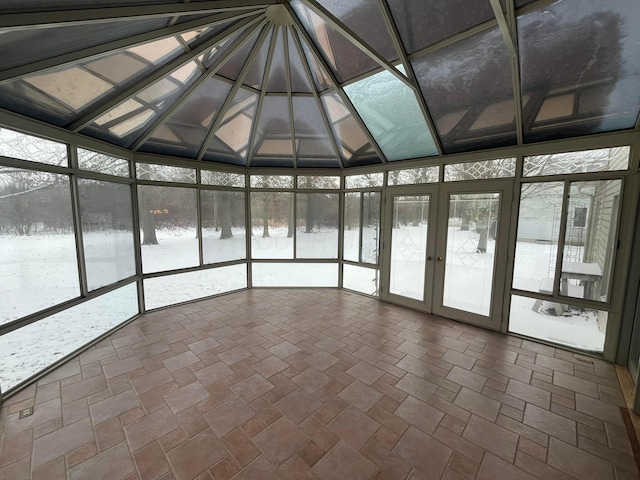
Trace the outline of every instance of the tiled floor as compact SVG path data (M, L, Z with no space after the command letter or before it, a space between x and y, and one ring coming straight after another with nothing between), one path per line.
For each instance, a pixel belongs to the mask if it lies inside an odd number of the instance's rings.
M331 290L251 290L146 315L4 403L1 415L0 479L214 479L433 480L608 479L627 480L639 478L620 409L624 403L613 366L556 349L418 313L346 292ZM19 421L18 410L34 405L34 414Z

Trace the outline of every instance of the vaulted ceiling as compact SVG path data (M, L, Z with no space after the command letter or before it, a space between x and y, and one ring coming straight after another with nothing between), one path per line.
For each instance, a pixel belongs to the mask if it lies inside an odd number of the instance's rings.
M3 0L0 4L0 108L136 151L245 166L312 167L347 167L445 155L453 153L637 128L640 103L640 2L636 0L263 0Z

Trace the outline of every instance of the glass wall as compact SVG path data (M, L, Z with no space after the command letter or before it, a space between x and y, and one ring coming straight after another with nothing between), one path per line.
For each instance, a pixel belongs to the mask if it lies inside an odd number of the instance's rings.
M609 173L610 179L601 179L601 172L625 171L629 164L629 150L627 146L587 151L524 157L524 175L529 177L546 176L546 181L528 181L520 186L520 200L512 288L509 331L580 349L600 353L604 352L612 293L613 270L618 248L618 230L622 193L622 180ZM525 292L536 294L529 297Z
M0 128L0 297L10 300L0 302L0 351L11 353L0 357L0 385L5 392L136 315L141 303L149 310L250 287L338 287L378 297L380 272L381 199L387 184L395 187L472 179L489 183L492 178L513 177L519 193L512 285L505 293L509 307L509 332L602 354L615 306L613 284L624 179L629 167L629 147L434 165L400 169L397 162L388 173L372 172L342 177L335 175L251 175L183 166L139 163L108 154L48 140ZM486 224L486 253L491 253L495 200L463 193L449 198L456 236L470 214L476 227ZM423 194L400 195L391 221L414 228L422 240L427 231L424 214L431 206ZM447 282L446 303L465 300L458 276ZM448 236L450 253L466 248L462 237ZM413 277L413 295L421 298L424 278ZM393 231L391 249L401 251L401 230ZM476 266L447 264L447 273L470 270ZM408 276L397 268L404 259L394 256L395 279ZM138 286L145 294L139 301Z
M26 383L32 377L53 364L62 360L139 313L132 187L128 160L84 149L77 149L70 165L68 153L72 147L65 144L0 128L0 299L0 389L5 393Z

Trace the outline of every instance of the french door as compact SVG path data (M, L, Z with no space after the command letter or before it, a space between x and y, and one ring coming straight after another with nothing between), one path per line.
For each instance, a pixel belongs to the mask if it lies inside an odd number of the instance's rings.
M509 212L512 184L510 180L472 183L465 182L413 187L389 187L386 192L383 240L383 272L381 296L384 300L489 328L500 329L502 300L505 289Z

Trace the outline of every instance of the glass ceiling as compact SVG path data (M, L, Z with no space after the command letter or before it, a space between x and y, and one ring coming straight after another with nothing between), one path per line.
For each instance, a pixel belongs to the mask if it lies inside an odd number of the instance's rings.
M136 151L243 166L310 167L336 168L369 165L637 128L640 99L640 9L639 0L486 0L471 2L459 0L193 0L189 2L165 0L4 0L0 5L0 108Z

